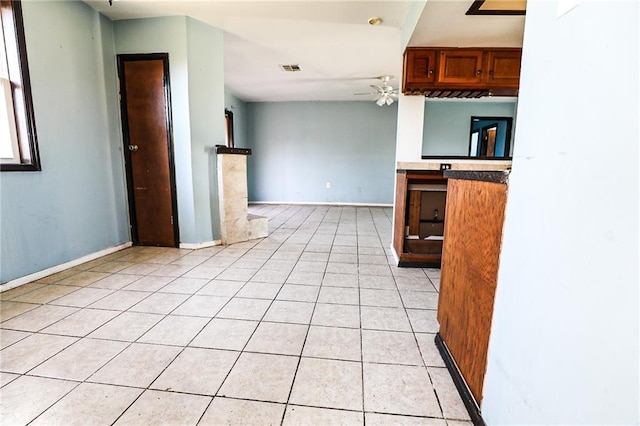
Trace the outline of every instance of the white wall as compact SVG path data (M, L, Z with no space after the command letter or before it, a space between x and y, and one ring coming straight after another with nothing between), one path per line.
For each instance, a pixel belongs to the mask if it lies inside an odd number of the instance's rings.
M398 111L396 143L396 161L412 162L421 160L423 140L424 117L425 104L424 97L420 96L406 96L400 93L398 101Z
M565 16L557 18L557 1L529 1L527 13L512 176L510 180L503 245L488 358L482 412L487 424L638 424L639 418L639 227L639 90L640 14L638 1L584 1Z

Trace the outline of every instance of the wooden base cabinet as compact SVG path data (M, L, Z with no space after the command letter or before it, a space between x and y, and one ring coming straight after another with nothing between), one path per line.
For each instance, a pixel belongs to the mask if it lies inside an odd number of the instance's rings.
M440 171L414 171L398 170L396 176L396 191L393 246L397 256L399 266L440 267L446 209L446 196L447 184Z
M480 406L487 363L487 352L493 312L494 297L496 288L507 193L506 172L444 172L448 180L447 191L448 197L445 224L439 300L437 317L440 324L440 335L475 401L476 405Z

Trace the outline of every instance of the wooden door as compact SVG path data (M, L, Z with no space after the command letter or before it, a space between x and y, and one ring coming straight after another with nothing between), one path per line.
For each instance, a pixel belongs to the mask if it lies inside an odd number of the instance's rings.
M482 83L482 66L483 50L453 49L451 50L445 50L441 51L439 61L438 84L463 84L469 88Z
M178 233L176 209L175 185L171 139L168 54L141 54L139 55L118 55L123 133L132 235L134 244L156 246L176 247L178 243Z
M487 134L486 139L486 155L487 157L491 157L495 156L496 135L497 131L497 127L494 127L487 129L486 134Z

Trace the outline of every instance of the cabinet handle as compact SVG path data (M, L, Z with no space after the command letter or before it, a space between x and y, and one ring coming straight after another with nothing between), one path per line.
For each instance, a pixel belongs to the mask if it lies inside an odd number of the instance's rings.
M494 70L490 70L489 73L491 75L495 74L494 73Z
M433 70L429 70L428 73L430 75L434 74L433 73Z
M476 73L478 75L480 75L482 71L481 70L477 70Z

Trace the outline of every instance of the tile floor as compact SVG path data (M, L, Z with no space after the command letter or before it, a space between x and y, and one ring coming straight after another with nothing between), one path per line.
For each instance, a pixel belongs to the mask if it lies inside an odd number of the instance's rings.
M390 251L392 209L359 207L251 206L251 213L269 216L270 236L261 240L197 250L138 247L127 249L11 290L1 293L0 422L4 425L198 424L277 425L470 425L468 416L433 341L438 328L436 310L440 270L395 267Z

